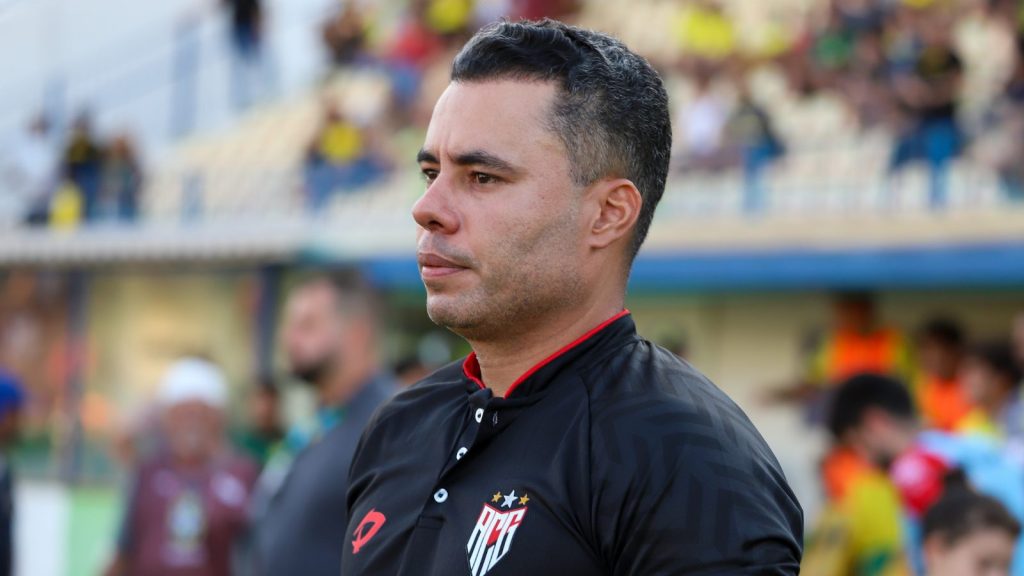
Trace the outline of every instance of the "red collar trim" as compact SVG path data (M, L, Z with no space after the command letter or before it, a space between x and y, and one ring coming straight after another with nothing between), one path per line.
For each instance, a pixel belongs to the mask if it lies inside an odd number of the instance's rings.
M508 398L518 386L539 370L556 359L595 335L609 325L630 313L627 308L618 313L589 331L574 341L568 344L540 362L518 378L509 388L504 397ZM476 354L472 351L463 363L463 371L466 377L483 389L487 386L482 382L480 367Z

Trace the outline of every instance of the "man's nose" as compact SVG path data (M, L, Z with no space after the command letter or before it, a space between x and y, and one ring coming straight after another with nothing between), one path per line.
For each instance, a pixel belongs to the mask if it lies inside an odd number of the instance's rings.
M413 218L420 227L427 231L448 234L454 233L459 228L459 217L452 201L452 189L450 180L439 174L437 178L430 184L414 205L412 211Z

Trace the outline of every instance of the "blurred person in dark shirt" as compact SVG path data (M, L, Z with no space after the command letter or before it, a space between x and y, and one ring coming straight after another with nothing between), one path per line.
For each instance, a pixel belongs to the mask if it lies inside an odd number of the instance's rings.
M25 394L21 384L15 376L0 370L0 576L12 576L15 552L14 543L15 503L14 498L14 472L9 453L19 436L21 411L25 401Z
M263 69L263 54L265 26L265 18L262 0L221 0L221 4L229 12L230 26L230 38L232 53L232 96L235 106L240 109L248 107L254 100L254 86L256 75L266 73Z
M349 464L363 430L375 410L398 389L396 384L380 365L375 294L355 272L306 277L291 291L286 302L281 340L291 373L302 382L310 386L316 395L317 409L314 421L295 423L272 454L259 479L249 514L253 520L251 567L257 576L338 576L343 550L348 545L346 496Z
M785 147L776 130L769 112L753 98L746 80L738 83L739 90L738 103L727 124L726 137L729 147L739 153L745 181L744 206L745 212L752 214L763 210L766 197L763 188L763 171L785 153Z
M81 215L86 221L94 219L97 213L102 176L104 152L103 146L93 133L91 117L87 112L83 112L74 121L63 155L63 173L78 190L81 197Z
M174 363L166 373L158 391L165 448L138 468L128 499L115 557L107 571L107 576L231 576L236 546L245 529L247 503L257 472L254 463L231 452L224 430L224 411L229 395L221 370L210 362L196 358L184 358Z
M246 406L247 416L246 426L237 437L236 442L251 458L262 466L266 464L276 446L284 437L284 428L281 420L280 391L272 380L268 376L259 380L249 393Z
M952 35L952 24L944 13L935 11L928 14L920 27L921 48L917 53L911 70L896 75L893 82L896 98L905 118L905 125L900 134L890 160L890 170L894 172L914 161L924 161L930 169L930 201L933 208L945 206L948 165L961 153L964 138L956 117L960 99L963 80L963 64L955 48Z
M363 56L367 39L368 27L366 20L356 0L343 0L341 8L338 13L327 20L322 28L322 37L333 65L337 67L341 67L355 63Z
M139 200L143 179L141 166L133 142L127 134L120 134L111 141L103 161L101 186L99 200L102 212L110 219L125 221L133 221L138 214Z

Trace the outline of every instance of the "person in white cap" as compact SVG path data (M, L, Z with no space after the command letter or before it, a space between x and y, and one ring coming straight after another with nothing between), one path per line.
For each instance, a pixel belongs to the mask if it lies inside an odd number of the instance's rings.
M165 374L157 393L166 448L140 467L128 499L116 555L107 572L107 576L228 576L233 573L232 561L236 544L245 529L247 503L258 471L253 463L235 454L226 440L223 423L228 394L225 378L219 368L211 362L197 358L183 358L174 363Z

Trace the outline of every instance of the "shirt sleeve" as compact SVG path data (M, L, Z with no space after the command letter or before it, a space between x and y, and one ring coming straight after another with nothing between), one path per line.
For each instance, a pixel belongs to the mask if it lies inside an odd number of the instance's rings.
M129 481L127 492L126 490L127 497L125 501L121 519L121 524L117 535L116 548L118 553L123 556L130 555L135 543L133 537L135 533L135 519L137 515L140 489L141 472Z
M620 575L798 575L802 550L802 512L772 453L738 408L711 404L700 410L682 412L672 406L653 403L646 406L632 405L626 415L604 422L592 433L595 456L592 465L592 482L595 501L592 523L609 574Z

